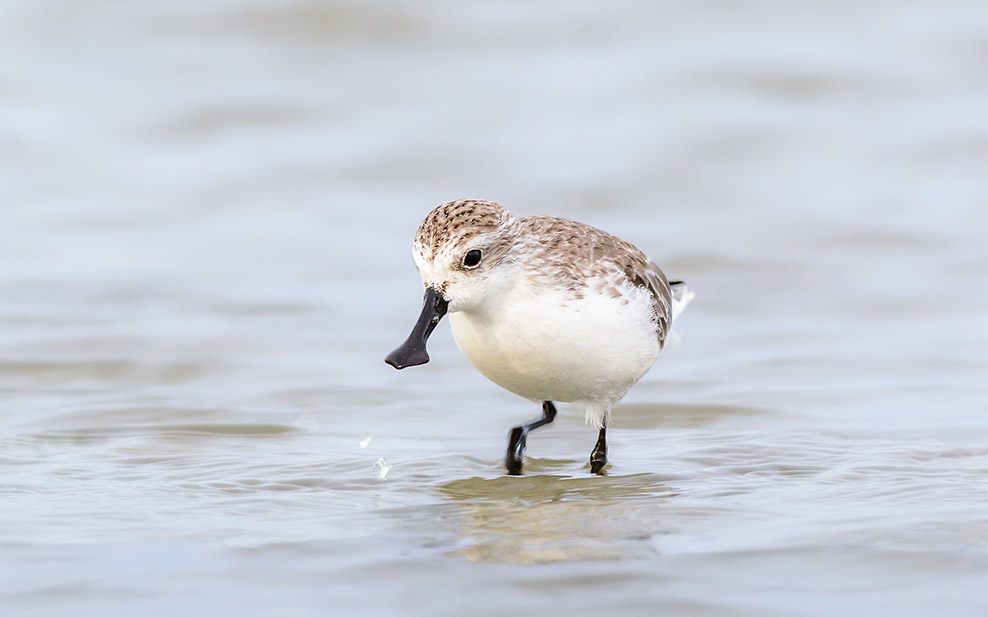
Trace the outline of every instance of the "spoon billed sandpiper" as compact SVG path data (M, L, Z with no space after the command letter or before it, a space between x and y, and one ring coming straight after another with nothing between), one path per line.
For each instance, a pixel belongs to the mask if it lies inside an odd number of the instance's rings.
M599 429L598 439L590 457L591 472L601 474L607 462L606 430L613 407L652 366L670 332L672 322L694 296L682 282L669 282L663 272L635 246L600 230L578 222L546 216L515 217L492 201L458 200L439 205L420 224L413 245L413 257L425 287L424 307L408 339L384 360L396 369L428 363L427 339L447 311L456 343L472 365L495 384L542 405L542 417L511 429L505 464L510 475L520 474L528 432L553 421L557 412L553 401L583 404L587 423Z

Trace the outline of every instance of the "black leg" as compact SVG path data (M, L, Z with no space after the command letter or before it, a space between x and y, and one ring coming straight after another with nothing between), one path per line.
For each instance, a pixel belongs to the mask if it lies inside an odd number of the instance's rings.
M591 472L599 475L603 475L603 469L607 463L606 427L602 427L599 432L599 436L596 444L590 456L590 462Z
M514 427L509 433L509 442L505 461L507 470L510 475L521 475L523 456L526 445L527 435L530 431L552 422L556 415L556 409L551 401L544 401L542 407L543 414L541 418L530 423Z

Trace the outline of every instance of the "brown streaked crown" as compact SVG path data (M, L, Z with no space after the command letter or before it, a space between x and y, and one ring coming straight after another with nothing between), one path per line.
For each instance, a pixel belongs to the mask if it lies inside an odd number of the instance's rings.
M434 256L441 248L453 239L455 247L461 245L478 235L496 230L511 219L511 215L495 202L469 199L463 199L448 202L437 207L426 217L418 229L414 244L427 256Z

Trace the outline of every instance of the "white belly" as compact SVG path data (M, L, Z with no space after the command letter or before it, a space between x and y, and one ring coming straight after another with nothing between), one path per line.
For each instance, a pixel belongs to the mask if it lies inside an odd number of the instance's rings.
M617 298L587 292L583 299L570 299L565 293L521 286L497 303L485 306L482 311L456 312L449 315L454 338L467 359L487 378L506 389L528 399L597 404L609 410L652 366L660 350L654 324L651 319L651 303L646 291L630 288L627 297Z

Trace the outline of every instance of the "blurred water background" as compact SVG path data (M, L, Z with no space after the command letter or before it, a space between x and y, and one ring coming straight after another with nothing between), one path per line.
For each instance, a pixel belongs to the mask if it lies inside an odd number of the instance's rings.
M835 1L399 2L3 0L0 4L0 613L7 615L563 615L984 615L988 607L988 336L986 8L982 1ZM525 477L501 476L508 427L535 417L539 410L484 380L460 355L444 323L433 338L431 365L397 373L382 358L407 335L420 307L421 286L409 255L414 229L432 206L460 196L496 200L517 214L551 214L590 223L632 241L699 294L677 327L681 337L615 412L609 477L592 477L584 466L596 436L572 410L530 439Z

